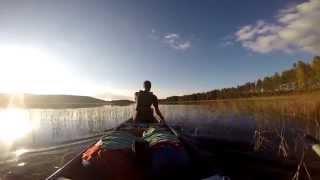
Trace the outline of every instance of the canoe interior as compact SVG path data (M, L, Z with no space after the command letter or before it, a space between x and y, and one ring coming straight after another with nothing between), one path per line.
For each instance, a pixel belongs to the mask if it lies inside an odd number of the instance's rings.
M61 168L49 177L48 176L47 180L51 180L58 179L62 177L75 180L95 179L99 179L101 178L97 177L94 169L91 169L87 167L83 167L82 163L82 153L86 151L86 149L85 149L74 158ZM116 128L109 130L105 131L107 132L109 131L116 130L127 131L133 134L137 134L137 129L142 129L147 128L149 127L144 124L133 124L131 118ZM176 134L173 129L166 125L160 127L166 127L167 128L169 132L173 133L175 136ZM158 126L158 124L150 124L150 126ZM93 145L93 144L88 147L88 148Z
M297 169L299 162L298 160L288 160L278 159L271 156L262 156L257 153L252 153L252 144L241 142L229 142L224 140L202 137L195 137L183 135L180 135L179 138L187 151L192 163L191 164L192 166L190 171L179 175L179 179L201 179L218 174L222 176L227 176L233 179L292 179ZM64 177L75 180L95 179L99 179L99 177L95 177L94 169L84 168L81 163L81 153L74 158L63 167L46 179L51 180L57 179L59 177ZM307 168L313 179L320 179L320 168L320 163ZM115 129L120 130L132 131L132 124L130 119ZM308 179L308 176L305 171L300 171L300 179ZM168 126L167 127L172 133L176 134L178 133Z
M203 137L195 137L181 136L180 138L183 142L190 155L193 159L193 164L198 175L198 177L211 176L214 174L218 174L230 177L232 180L235 179L245 180L250 179L263 179L267 180L274 179L292 179L297 171L297 168L300 162L300 159L284 159L277 156L262 154L259 152L253 152L253 144L242 142L234 142L211 138ZM309 175L306 172L302 167L300 172L299 179L320 179L320 161L317 160L307 165ZM309 178L310 174L311 178Z

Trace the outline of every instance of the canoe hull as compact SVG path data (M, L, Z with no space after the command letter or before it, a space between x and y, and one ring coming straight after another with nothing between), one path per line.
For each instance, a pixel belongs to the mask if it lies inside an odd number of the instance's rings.
M82 157L83 153L87 151L87 150L94 145L90 145L89 147L84 150L58 170L46 179L49 180L54 180L62 177L75 180L94 179L101 179L101 174L97 173L98 168L90 167L91 166L85 167L82 164ZM184 149L184 147L180 147L177 151L175 148L165 148L165 150L159 149L153 153L151 153L151 157L152 165L153 169L147 169L151 172L143 172L142 169L140 174L150 175L151 174L159 174L155 177L161 177L160 175L168 174L168 176L172 177L173 173L161 173L164 172L170 172L176 168L172 166L168 166L170 162L178 160L179 157L186 159L188 155ZM148 128L152 126L159 126L154 124L136 124L131 121L133 120L128 120L117 127L106 132L117 131L127 131L137 136L141 136L144 131ZM165 129L174 136L177 136L177 133L167 125L160 126L161 128ZM116 166L116 161L107 161L110 163L109 166L104 166L112 169L109 171L114 171L112 165ZM121 178L119 173L119 179L125 179L127 178ZM134 177L130 176L132 177L127 179L132 179ZM178 172L177 170L173 172Z

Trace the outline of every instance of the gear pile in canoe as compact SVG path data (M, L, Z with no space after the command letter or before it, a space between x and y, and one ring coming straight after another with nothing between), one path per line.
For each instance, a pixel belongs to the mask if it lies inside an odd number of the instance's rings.
M227 179L291 179L297 171L297 168L301 162L300 159L279 159L268 153L266 157L258 152L253 152L253 143L237 142L198 136L189 136L178 132L167 125L151 124L138 124L128 120L116 128L106 131L95 144L91 145L46 179L49 180L61 180L65 179L80 180L100 180L104 179L123 180L134 179L132 180L157 179L214 179L218 180ZM301 168L300 177L308 177L309 175L315 179L320 177L318 161L308 165L308 172ZM313 149L317 149L320 144L318 140L305 137L309 139ZM179 130L179 126L175 129Z
M61 169L48 178L49 179L67 178L68 179L106 179L123 180L132 179L136 180L145 179L159 179L177 177L182 173L186 171L190 168L190 161L188 155L183 145L175 133L166 125L154 124L138 124L128 121L117 128L107 132L101 137L99 141L81 153L81 158L78 158ZM78 163L80 159L82 163Z

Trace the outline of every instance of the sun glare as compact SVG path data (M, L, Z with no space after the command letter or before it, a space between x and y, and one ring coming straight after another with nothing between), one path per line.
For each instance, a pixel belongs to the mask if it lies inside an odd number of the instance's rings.
M1 122L0 131L0 141L4 142L9 144L21 138L22 138L32 131L35 127L35 125L28 119L28 115L27 111L23 109L13 108L8 108L0 112L0 118Z
M0 46L0 88L1 92L14 93L23 93L27 92L36 93L45 93L50 90L51 90L53 86L59 83L64 79L67 79L66 74L62 65L57 63L56 58L45 49L31 47L13 46Z
M14 152L14 153L17 158L22 155L28 152L29 152L29 150L22 148L23 149L19 149Z
M44 94L65 94L88 95L95 95L96 91L103 89L105 89L85 78L75 74L71 66L67 68L63 62L63 58L45 48L37 48L29 46L5 45L0 45L0 93L19 94L25 93Z

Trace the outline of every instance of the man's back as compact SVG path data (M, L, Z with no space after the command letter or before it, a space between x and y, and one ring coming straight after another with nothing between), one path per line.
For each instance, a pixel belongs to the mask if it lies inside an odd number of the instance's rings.
M138 91L140 92L136 92L135 96L136 102L136 118L135 118L137 121L147 123L156 121L153 115L153 109L151 106L155 104L157 100L157 98L152 92L142 91Z
M160 118L162 123L164 122L164 118L161 113L158 106L158 100L156 96L151 92L150 93L151 86L151 82L149 81L145 81L144 84L144 91L140 91L135 93L136 107L136 114L134 118L134 121L137 122L149 123L153 123L157 122L156 118L153 115L153 108L151 108L152 104L154 108L156 113Z
M153 105L157 99L157 98L152 92L142 91L138 91L140 92L136 92L136 109L138 110L140 108L151 108L151 105Z

